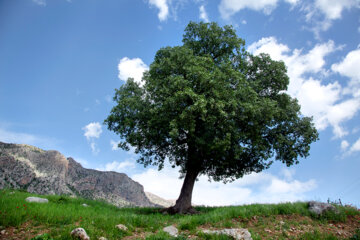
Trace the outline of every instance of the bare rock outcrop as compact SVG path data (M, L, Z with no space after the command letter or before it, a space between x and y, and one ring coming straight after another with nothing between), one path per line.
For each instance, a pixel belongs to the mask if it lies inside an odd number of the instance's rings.
M252 240L251 234L250 233L247 229L239 228L232 228L230 229L212 230L203 230L203 233L210 234L221 234L229 236L236 240Z
M28 197L24 200L28 202L44 203L48 203L48 199L44 198L34 197Z
M88 240L90 240L90 238L87 234L85 230L82 228L77 228L73 230L72 231L70 234L73 239Z
M335 206L332 205L327 203L318 202L314 201L310 201L309 203L308 201L309 207L309 211L317 215L320 215L325 213L326 212L331 211L335 213L338 213L338 211Z
M177 228L171 225L166 227L165 228L164 226L163 231L167 233L171 236L176 237L178 236L178 232L179 232Z
M106 172L89 169L84 168L72 158L67 158L57 151L46 151L32 146L21 144L9 144L0 142L0 189L5 188L24 189L31 193L44 194L62 194L82 197L90 199L101 199L118 206L156 206L147 197L144 192L143 186L129 178L126 174L114 172Z
M154 203L158 205L166 208L172 206L174 206L176 202L176 200L167 200L160 197L154 194L149 192L145 192L146 195L149 200Z

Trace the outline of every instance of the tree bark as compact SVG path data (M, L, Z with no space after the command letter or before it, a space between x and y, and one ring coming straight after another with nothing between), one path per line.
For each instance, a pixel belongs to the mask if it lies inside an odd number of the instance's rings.
M196 213L196 210L191 206L192 196L192 195L194 184L199 173L199 171L192 169L188 169L187 173L186 173L182 188L178 199L177 200L175 205L167 209L166 211L171 214L177 214L175 213L186 214L192 214Z

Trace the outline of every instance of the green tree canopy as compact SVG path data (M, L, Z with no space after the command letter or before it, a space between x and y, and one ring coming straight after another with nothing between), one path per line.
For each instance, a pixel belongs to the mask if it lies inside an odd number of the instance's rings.
M190 22L185 30L182 46L165 47L158 50L149 70L143 74L143 88L131 78L116 91L114 99L117 104L105 121L109 129L120 135L121 140L120 147L128 150L128 144L135 147L140 156L138 162L146 165L158 165L160 170L167 159L174 166L179 166L185 178L181 193L175 206L169 209L173 212L185 213L191 210L191 199L194 182L197 176L204 174L216 181L230 181L241 177L252 172L259 172L269 167L274 160L280 160L288 166L298 162L299 157L308 157L311 143L319 138L311 118L302 116L297 100L290 97L286 92L289 81L284 63L280 61L273 61L267 53L255 56L246 51L244 40L238 37L231 26L220 27L215 23L198 23Z

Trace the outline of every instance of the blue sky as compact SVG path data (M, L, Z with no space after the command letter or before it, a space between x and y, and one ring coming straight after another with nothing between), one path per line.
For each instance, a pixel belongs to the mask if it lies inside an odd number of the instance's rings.
M254 54L269 53L273 59L285 61L290 79L288 93L299 100L304 115L312 116L320 133L320 140L312 145L310 155L307 159L301 159L298 165L288 168L276 162L270 169L258 174L252 174L230 184L208 182L206 176L201 176L195 186L193 200L196 204L223 205L262 202L279 202L303 200L338 200L360 206L360 69L360 0L264 0L260 1L244 0L16 0L0 0L0 141L35 145L46 150L54 149L74 158L87 168L123 172L144 185L145 189L167 199L177 199L182 183L176 170L167 166L160 172L153 168L145 168L136 162L136 156L133 151L125 152L115 147L119 137L107 130L103 122L114 104L112 100L114 89L120 87L129 76L140 82L142 73L151 63L157 50L162 47L180 45L184 29L190 21L214 21L221 25L233 24L239 37L245 39L247 49Z

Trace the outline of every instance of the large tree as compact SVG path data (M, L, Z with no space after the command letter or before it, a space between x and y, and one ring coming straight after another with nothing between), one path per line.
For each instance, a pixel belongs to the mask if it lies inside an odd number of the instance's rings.
M289 81L284 63L272 60L269 55L263 54L255 56L246 51L244 40L238 37L231 26L220 27L215 23L198 23L190 22L185 30L182 46L165 47L158 50L149 70L144 73L142 78L143 84L139 84L131 78L116 91L114 99L117 103L105 121L109 129L120 135L121 142L119 146L127 150L130 145L136 148L136 152L140 155L138 162L146 165L155 165L162 169L167 159L173 167L178 166L184 179L180 195L174 206L167 210L172 213L184 213L193 212L191 205L193 187L197 177L203 174L216 181L231 181L253 172L259 172L269 167L275 159L289 166L298 162L299 157L308 157L311 143L318 139L318 134L310 118L301 115L298 101L290 97L286 92Z

